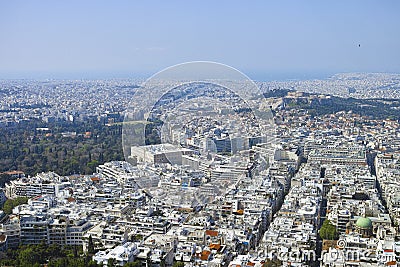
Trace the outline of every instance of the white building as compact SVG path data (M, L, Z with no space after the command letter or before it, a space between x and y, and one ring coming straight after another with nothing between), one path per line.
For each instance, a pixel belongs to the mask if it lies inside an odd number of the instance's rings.
M158 144L160 145L137 146L131 147L131 156L136 158L138 162L145 162L155 164L164 163L168 163L182 165L182 155L190 155L194 153L191 149L179 148L173 145L169 144Z
M115 248L97 252L93 257L93 260L97 262L98 264L102 264L103 266L107 266L108 260L113 258L118 266L122 266L129 262L133 262L138 254L139 254L139 251L136 244L131 242L126 242L125 244L117 246Z

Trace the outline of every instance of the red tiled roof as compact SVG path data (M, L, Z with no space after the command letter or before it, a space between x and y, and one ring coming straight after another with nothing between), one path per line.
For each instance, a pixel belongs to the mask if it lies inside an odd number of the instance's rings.
M211 236L218 236L218 231L210 230L206 230L205 233L206 235Z
M219 250L221 246L220 244L210 244L209 247L211 249Z
M203 260L208 260L209 257L211 253L211 251L205 250L203 250L201 254L201 255L200 259Z
M243 215L244 214L244 210L240 209L235 212L239 215Z

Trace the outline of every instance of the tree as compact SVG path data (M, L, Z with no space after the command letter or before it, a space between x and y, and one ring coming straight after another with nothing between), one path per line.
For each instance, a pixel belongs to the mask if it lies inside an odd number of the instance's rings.
M95 250L92 237L93 236L89 235L88 246L88 253L89 255L93 255L95 252Z
M116 260L113 258L109 258L107 262L107 267L115 267L116 265Z
M141 234L137 234L133 236L132 235L131 240L133 242L137 242L143 240L143 236Z
M3 210L6 214L10 214L12 213L13 205L12 200L8 199L7 199L4 204L3 206Z
M268 259L267 260L263 265L263 267L275 267L284 265L281 263L283 262L277 259L272 260Z
M30 266L42 266L46 263L48 267L66 267L70 266L81 267L101 267L95 262L90 262L86 258L87 255L83 255L80 257L75 258L72 256L74 247L66 246L62 246L54 244L52 245L47 245L43 240L40 244L34 245L28 245L22 246L17 249L13 250L7 250L5 258L0 258L0 266ZM81 250L80 247L77 247L77 251L78 255Z
M90 260L87 265L89 267L99 267L104 265L98 265L96 261L92 260Z
M3 206L3 211L8 215L12 213L13 208L20 205L25 204L28 202L28 198L26 197L18 197L15 199L7 199Z
M32 266L36 264L37 263L41 263L43 260L37 250L32 246L28 246L27 248L22 250L19 254L17 258L18 264L18 266Z
M34 175L39 172L46 171L54 171L62 175L67 175L71 173L84 171L87 174L92 174L96 166L107 161L122 159L123 153L120 139L111 136L122 131L122 125L118 125L107 127L100 122L94 121L77 122L73 124L64 122L52 123L44 123L41 121L32 120L27 124L22 124L12 128L0 128L0 172L12 170L19 170L23 171L28 175ZM90 130L95 138L85 138L81 137L71 138L65 138L60 134L65 131L77 132L80 133ZM48 137L35 130L38 127L47 127L53 129L53 135ZM12 178L3 175L0 180L0 186ZM75 155L75 159L71 158ZM91 162L89 166L86 165Z
M11 181L12 179L11 175L4 173L0 173L0 186L3 187L4 187L5 183Z
M173 267L184 267L185 263L184 265L184 262L179 261L176 261L173 263Z
M123 266L125 267L140 267L142 266L142 262L139 260L135 260L137 261L127 263Z
M78 250L77 246L73 246L73 257L76 258L78 257Z
M336 227L328 220L325 220L322 225L320 229L319 234L322 239L334 240L338 239L338 235Z

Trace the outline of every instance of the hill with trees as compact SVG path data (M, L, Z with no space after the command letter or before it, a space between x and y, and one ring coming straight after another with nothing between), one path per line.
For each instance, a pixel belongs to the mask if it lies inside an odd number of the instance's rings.
M12 127L4 127L0 128L0 172L15 170L19 170L24 172L28 175L34 175L39 172L54 171L61 175L82 174L89 174L93 173L98 165L108 161L117 160L123 160L123 155L121 142L122 130L122 124L117 124L107 125L96 120L81 122L69 122L45 123L41 121L31 120ZM7 177L2 177L2 179L7 179Z

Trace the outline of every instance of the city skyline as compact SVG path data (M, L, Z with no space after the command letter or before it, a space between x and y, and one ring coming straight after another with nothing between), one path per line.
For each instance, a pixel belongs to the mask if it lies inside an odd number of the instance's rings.
M289 1L277 3L256 1L251 3L231 1L193 3L152 1L144 3L121 1L111 4L104 1L88 1L83 3L72 1L56 4L50 1L34 2L15 1L0 4L0 32L4 37L0 45L0 79L23 78L120 78L141 77L146 78L166 67L188 61L202 60L219 62L230 65L242 71L255 80L269 80L323 78L339 72L400 72L399 51L400 39L396 33L400 20L396 13L400 4L394 1L375 2L371 1L332 2L328 4L315 1L304 3Z
M398 2L390 1L280 1L187 1L93 1L17 1L0 3L0 139L0 266L151 267L177 267L360 266L367 267L400 266L400 51Z

